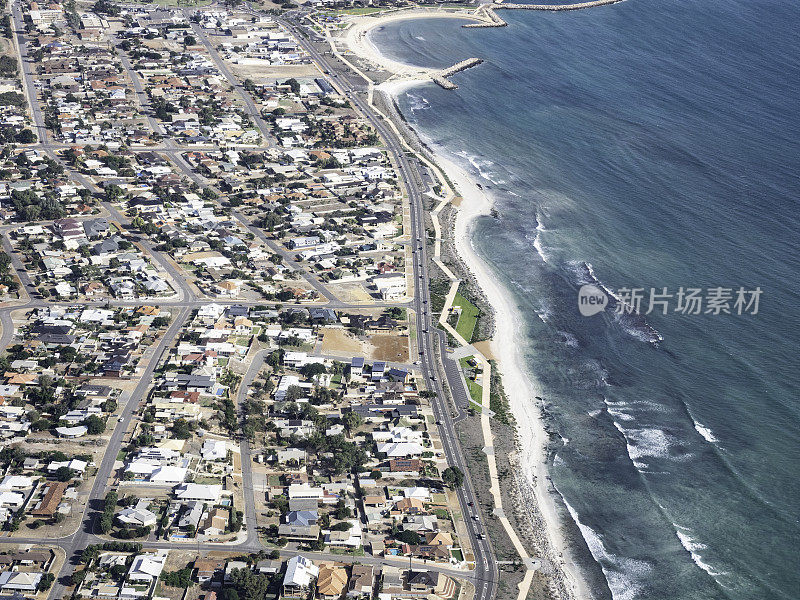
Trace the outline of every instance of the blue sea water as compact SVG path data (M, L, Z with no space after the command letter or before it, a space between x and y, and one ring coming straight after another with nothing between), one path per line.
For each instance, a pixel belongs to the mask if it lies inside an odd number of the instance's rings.
M725 1L630 0L609 7L562 13L503 11L508 28L468 30L455 21L436 19L395 22L371 33L372 39L389 57L424 66L445 66L474 55L487 62L452 78L461 87L453 93L428 84L401 94L397 104L427 142L456 159L483 183L495 200L498 218L482 217L475 225L473 243L513 296L526 322L528 368L542 386L554 440L552 479L569 508L562 513L574 536L597 598L665 600L712 599L800 599L800 449L800 410L797 381L800 314L800 116L800 20L796 4L787 0ZM758 315L650 314L643 320L617 318L608 313L587 318L577 312L577 289L589 281L609 288L762 288Z

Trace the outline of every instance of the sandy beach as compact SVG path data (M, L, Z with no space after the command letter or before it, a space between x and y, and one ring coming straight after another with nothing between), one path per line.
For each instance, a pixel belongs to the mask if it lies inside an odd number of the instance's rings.
M544 524L544 534L551 551L550 559L560 568L567 588L575 598L591 598L592 595L571 556L557 511L555 494L550 491L547 475L546 451L547 437L535 398L541 394L536 383L527 373L523 358L527 340L521 334L523 321L509 293L476 252L471 242L471 231L475 218L490 213L492 202L466 171L439 152L434 155L435 161L446 173L463 199L459 205L453 234L456 251L472 273L495 313L494 317L495 329L491 344L517 426L519 461L524 471L523 475L535 499ZM457 18L478 20L465 13L445 14L438 11L421 11L417 10L358 20L351 28L345 37L351 52L398 76L380 85L377 89L394 96L413 86L429 83L429 69L402 64L383 56L369 38L369 31L391 22L411 18Z
M475 251L471 241L471 227L477 217L490 214L491 202L466 172L451 161L437 154L436 161L455 185L463 198L455 221L454 242L459 255L472 272L495 313L494 319L495 329L491 345L517 427L520 464L524 470L525 479L532 489L545 524L548 541L556 556L564 561L561 565L567 586L576 598L592 598L588 588L571 558L557 511L553 494L548 488L546 453L547 435L534 397L542 396L536 383L527 373L523 357L526 340L519 332L524 331L522 319L508 292Z
M342 41L354 54L369 61L381 69L393 74L394 79L423 82L428 81L437 70L425 67L406 64L391 59L383 55L370 39L369 32L374 29L400 20L442 18L467 20L473 22L481 20L474 15L474 11L436 10L430 10L411 9L390 12L377 17L373 16L352 18L351 23Z

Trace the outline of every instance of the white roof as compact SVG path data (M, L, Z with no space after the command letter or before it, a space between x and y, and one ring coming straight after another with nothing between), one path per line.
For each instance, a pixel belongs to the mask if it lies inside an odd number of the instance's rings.
M227 446L225 440L217 440L205 439L201 452L204 459L207 460L218 460L226 458L227 454Z
M398 457L417 456L421 455L424 451L423 447L420 444L403 442L399 443L390 442L386 443L381 443L376 446L379 453L385 453L389 457Z
M154 483L175 483L184 481L188 472L188 468L173 466L163 466L157 468L150 477L150 481Z
M319 569L311 560L301 555L290 558L287 564L287 570L284 579L284 585L294 585L302 587L306 587L310 585L312 578L318 577Z
M56 433L61 436L66 437L81 437L88 432L88 428L82 425L81 426L69 427L56 427Z
M10 475L3 478L2 482L0 482L0 490L4 490L21 489L31 487L33 484L33 479L32 477L17 475Z
M128 573L129 579L150 579L158 577L163 569L166 559L166 555L149 556L147 555L140 555L135 558Z
M207 484L185 483L177 486L174 490L176 497L182 500L200 500L217 503L219 499L222 491L222 486L217 484Z

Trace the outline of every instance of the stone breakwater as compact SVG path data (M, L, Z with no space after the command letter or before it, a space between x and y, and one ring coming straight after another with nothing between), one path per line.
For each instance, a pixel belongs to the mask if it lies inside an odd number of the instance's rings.
M507 26L507 23L495 13L492 9L491 5L482 5L477 10L474 15L482 20L481 22L462 25L463 28L479 28L502 27Z
M448 77L472 67L476 66L482 63L484 59L476 58L469 58L456 64L431 76L432 80L443 88L449 90L454 90L458 88L456 84L449 80Z
M568 11L586 9L601 6L615 4L624 0L593 0L588 2L568 4L541 5L535 4L503 3L499 2L495 4L485 4L480 6L475 13L476 17L481 19L481 22L462 25L463 28L479 28L504 27L508 24L494 12L497 10L527 10L550 11Z
M516 9L529 10L552 11L559 11L578 10L613 4L624 1L622 0L593 0L593 1L571 4L549 5L523 4L516 4L512 3L506 4L497 4L491 7L495 10L500 9Z

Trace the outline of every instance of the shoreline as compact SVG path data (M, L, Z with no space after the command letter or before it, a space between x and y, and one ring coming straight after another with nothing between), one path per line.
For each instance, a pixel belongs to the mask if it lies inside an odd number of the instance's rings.
M416 131L410 131L430 153L432 161L445 173L463 199L457 209L453 231L453 243L459 257L470 272L494 313L494 330L490 343L514 419L516 434L514 445L523 476L520 480L534 497L543 527L551 562L560 575L569 595L580 600L594 598L580 568L574 560L556 504L557 489L549 489L547 456L548 452L548 435L544 427L543 416L534 398L541 395L538 386L526 369L523 350L527 341L520 331L524 323L517 307L502 283L472 246L471 236L477 217L489 216L494 202L469 173L438 149L421 139ZM419 74L424 68L405 65L385 57L369 38L369 31L384 24L409 18L462 18L480 20L466 15L414 13L405 15L397 14L362 22L353 38L358 40L354 47L347 44L352 53L404 78L388 80L374 87L394 101L400 93L432 81L421 75L408 77L415 68ZM510 357L497 351L511 347L515 348ZM349 31L345 38L348 42L352 36Z
M522 469L523 480L533 493L544 524L547 540L554 554L555 566L563 575L568 589L575 598L592 598L591 594L578 566L572 558L555 502L555 491L548 489L548 435L544 427L541 413L534 399L541 394L537 384L527 371L524 361L525 336L520 332L524 323L519 311L502 283L473 247L471 235L477 218L489 215L493 202L464 169L439 152L432 150L433 157L458 189L463 199L457 210L453 235L455 247L460 257L471 272L494 312L494 333L490 343L515 422L516 434L515 446L518 452L518 462ZM499 351L506 348L515 348L510 357Z

